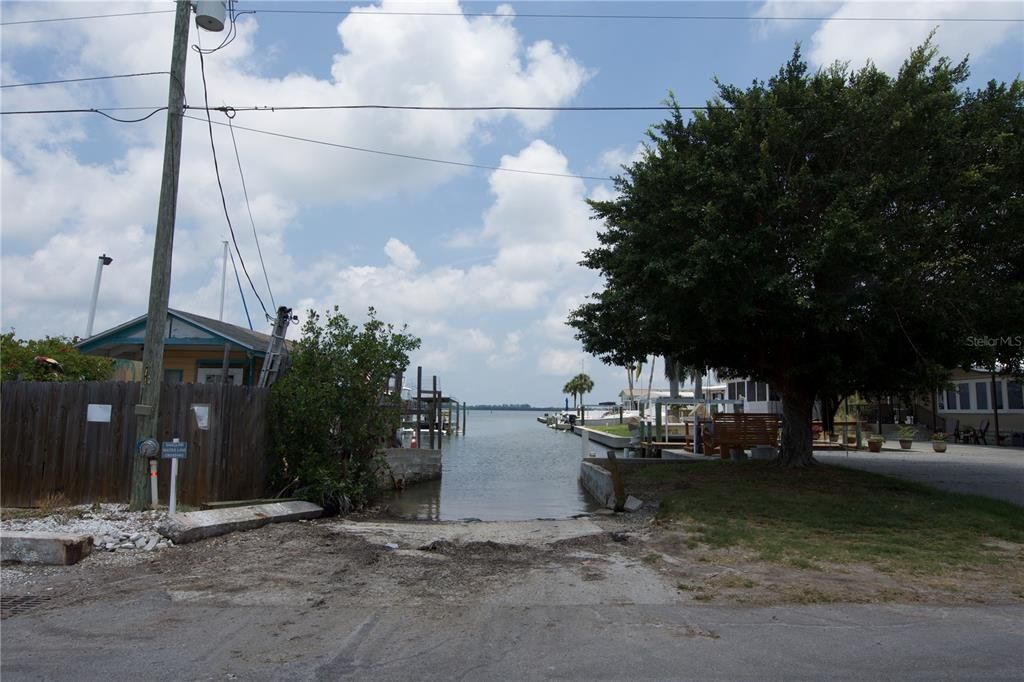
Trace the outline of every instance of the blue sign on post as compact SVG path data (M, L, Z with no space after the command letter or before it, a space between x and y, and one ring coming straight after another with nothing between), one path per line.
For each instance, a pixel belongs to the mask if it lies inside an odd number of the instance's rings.
M181 442L163 442L161 449L161 459L185 459L187 455L187 443Z

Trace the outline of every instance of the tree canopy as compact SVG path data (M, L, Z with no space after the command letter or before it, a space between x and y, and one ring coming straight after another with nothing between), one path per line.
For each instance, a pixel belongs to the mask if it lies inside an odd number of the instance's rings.
M0 373L3 381L15 380L36 381L101 381L109 379L112 373L113 361L109 358L85 355L73 346L79 339L61 336L32 340L18 340L13 331L0 336ZM59 363L59 370L53 365L45 361L37 361L36 358L49 358Z
M297 493L330 508L337 509L366 501L374 486L372 460L382 446L388 442L397 423L401 396L388 394L388 380L407 367L409 353L419 347L419 339L377 319L372 307L369 311L369 319L361 328L348 320L335 305L323 321L315 311L309 311L300 339L290 351L290 367L272 387L271 426L274 450L279 459L279 478L282 485L293 486Z
M577 405L577 395L581 405L584 394L591 392L594 387L594 382L586 373L579 373L563 386L563 393L572 395L574 409Z
M770 382L782 396L785 426L781 462L792 467L811 463L810 413L816 395L905 390L934 383L947 369L986 360L973 338L1020 334L1024 312L1024 243L1019 232L1024 216L1024 86L1020 80L972 91L962 88L969 66L939 57L930 42L915 49L894 78L870 65L855 71L841 63L810 73L798 49L773 78L742 88L722 83L708 109L686 117L678 107L650 132L645 154L614 180L619 195L611 201L590 201L595 216L605 222L598 247L586 253L582 265L601 271L606 287L572 313L569 320L586 349L613 363L646 352L674 357L684 365L718 367L723 374ZM1022 348L1002 346L1000 361L1020 364Z

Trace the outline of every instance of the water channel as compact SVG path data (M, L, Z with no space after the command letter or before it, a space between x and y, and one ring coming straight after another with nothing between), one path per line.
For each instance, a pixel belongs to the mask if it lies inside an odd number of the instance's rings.
M445 521L473 518L485 521L530 520L540 518L566 518L598 508L578 483L582 442L576 435L547 428L535 420L544 413L533 411L485 411L469 410L466 435L447 438L443 445L443 472L441 480L417 484L395 495L389 502L389 513L402 518Z

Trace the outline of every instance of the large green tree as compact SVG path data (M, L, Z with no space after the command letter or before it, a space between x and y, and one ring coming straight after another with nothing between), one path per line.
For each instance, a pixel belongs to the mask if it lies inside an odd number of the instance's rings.
M60 336L33 340L29 339L16 339L14 331L0 335L0 373L3 381L15 380L36 381L101 381L109 379L112 373L113 361L109 358L85 355L73 346L79 339ZM49 358L59 363L59 368L46 361L40 358Z
M408 354L419 347L420 340L379 320L371 307L368 321L361 327L349 321L336 306L323 318L311 310L302 328L302 335L290 353L290 367L272 387L271 404L271 427L273 446L279 461L279 482L306 498L336 510L366 502L374 487L374 459L381 447L387 444L397 423L400 397L388 392L388 380L408 366Z
M782 396L785 428L779 461L789 467L811 464L811 413L816 396L903 391L933 383L943 369L979 360L970 335L1021 333L1024 253L1019 233L1024 199L1022 83L991 84L979 91L964 90L968 63L950 63L928 43L914 50L894 78L870 65L855 71L840 63L811 74L798 49L773 78L742 88L717 82L718 94L706 109L687 117L679 108L651 130L645 155L614 180L619 194L614 200L590 202L596 216L605 222L598 247L586 253L583 264L602 273L606 287L569 316L586 348L608 356L616 348L633 353L637 339L613 340L608 333L642 334L647 348L688 365L720 367L722 374L770 382ZM614 320L614 328L592 331L605 320Z

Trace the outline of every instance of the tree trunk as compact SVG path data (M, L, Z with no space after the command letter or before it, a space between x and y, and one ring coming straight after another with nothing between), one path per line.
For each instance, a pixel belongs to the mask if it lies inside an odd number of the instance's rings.
M808 391L793 388L782 391L783 425L783 436L778 461L780 465L790 468L805 467L814 464L812 449L812 416L815 391Z
M669 380L670 398L679 398L679 363L668 357L664 358L666 365L666 373Z

